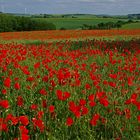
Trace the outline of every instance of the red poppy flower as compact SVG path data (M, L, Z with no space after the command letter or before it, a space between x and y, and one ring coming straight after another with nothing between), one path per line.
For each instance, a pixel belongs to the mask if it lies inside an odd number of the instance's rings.
M23 134L21 136L21 140L29 140L30 139L29 135Z
M19 127L21 134L28 134L29 130L24 126L19 126Z
M131 86L133 85L133 78L129 77L128 80L128 85Z
M86 104L86 100L84 99L80 99L79 104L81 106L87 105Z
M38 106L35 104L33 104L30 106L31 110L36 110Z
M108 98L102 98L99 100L100 104L101 104L105 107L107 107L109 104L108 100L106 99Z
M1 100L0 102L0 106L1 106L6 109L9 108L9 104L8 100Z
M48 82L48 76L44 76L42 79L42 81L47 82Z
M13 117L15 116L11 117L11 120L13 125L17 125L19 120L18 117Z
M108 82L111 87L115 88L116 87L116 83L114 82Z
M89 103L90 107L93 107L97 104L93 101L90 101Z
M23 106L24 101L23 100L22 96L18 96L17 99L17 105L19 106Z
M7 91L6 89L2 89L1 93L2 91L2 95L3 93L4 95L8 92Z
M43 95L47 95L47 92L45 88L43 88L38 92Z
M11 84L11 79L10 78L6 78L4 81L4 86L8 87L9 89Z
M42 100L42 107L45 108L47 107L47 102L44 98L44 100Z
M51 105L49 107L49 112L52 113L54 112L55 108L55 106Z
M14 88L17 90L21 89L20 88L20 84L19 83L15 83Z
M43 121L39 119L33 118L32 121L35 128L37 127L41 130L39 131L44 131L45 125L44 127L44 122Z
M40 62L36 62L38 63L34 64L34 68L36 69L40 67Z
M66 125L69 126L73 125L73 119L70 117L68 117L66 121Z
M27 116L20 116L19 119L22 124L26 126L29 124L29 121Z
M99 121L100 115L99 114L95 114L95 116L94 114L91 120L90 119L90 123L92 126L96 126L98 119Z
M43 116L44 114L44 112L43 111L38 111L37 115L40 120Z
M82 109L81 115L87 115L89 111L87 107L82 107L81 111Z
M87 83L85 86L86 89L89 90L91 89L91 85Z

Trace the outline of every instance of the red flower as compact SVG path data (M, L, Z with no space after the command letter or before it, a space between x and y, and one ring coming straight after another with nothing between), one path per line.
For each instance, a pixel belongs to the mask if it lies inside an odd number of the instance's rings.
M54 80L50 80L50 83L52 87L55 87L56 85Z
M19 83L15 83L14 88L17 90L21 89L20 88L20 84Z
M131 86L133 85L133 80L130 76L128 79L128 85Z
M19 119L21 123L25 126L27 126L29 123L28 117L26 116L20 116Z
M44 98L44 100L42 100L42 107L45 108L47 107L47 102Z
M116 83L114 82L109 82L109 85L114 88L116 87Z
M24 126L19 126L19 127L21 134L28 134L29 130Z
M106 98L102 98L98 101L100 101L100 105L101 104L105 107L107 107L109 104L108 100Z
M38 111L38 114L37 115L40 120L43 116L44 114L44 112L42 111Z
M12 114L8 114L5 120L7 121L5 122L7 122L12 119L13 115Z
M4 88L1 92L3 92L1 93L5 95L7 92L6 88L5 90Z
M89 103L90 107L93 107L97 104L93 101L90 101Z
M25 80L31 82L35 80L35 78L30 76Z
M87 107L83 107L82 110L81 115L87 115L89 111Z
M44 130L45 126L44 127L44 122L41 120L40 119L38 120L35 118L33 118L32 121L35 128L38 127L42 132Z
M24 103L22 96L18 96L17 99L17 105L19 106L23 106L23 101Z
M56 93L59 100L65 100L69 98L70 97L70 93L68 92L62 92L61 90L57 90Z
M45 95L47 94L47 92L43 87L39 92L40 94Z
M6 109L9 108L9 104L8 100L1 100L0 102L0 106L1 106Z
M42 79L42 81L47 82L48 82L48 76L44 76Z
M49 108L49 112L52 113L54 112L55 108L53 105L50 105Z
M89 85L88 82L85 86L86 89L89 90L91 89L90 83Z
M36 110L38 106L35 104L33 104L29 107L33 110Z
M117 74L109 74L109 77L113 79L116 79L117 78Z
M63 100L63 92L61 90L57 90L56 93L59 100Z
M92 119L91 118L90 123L92 126L96 126L97 122L98 121L96 121Z
M8 87L9 89L11 84L11 79L10 78L6 78L4 81L4 86Z
M126 108L124 111L126 119L130 119L131 115L130 109Z
M74 114L76 118L80 118L81 116L81 112L78 110L74 112Z
M21 140L29 140L30 137L28 136L30 135L22 134L21 136Z
M64 93L63 99L65 100L69 98L70 97L70 93L68 92L64 92L63 95Z
M108 81L104 80L103 83L105 85L109 84L108 83Z
M104 92L96 92L96 98L99 99L106 93Z
M15 116L11 117L11 120L13 125L17 125L19 120L18 117L13 117Z
M27 68L23 68L20 70L22 70L24 74L29 75L30 75L30 73Z
M7 124L3 123L1 125L0 123L1 127L0 125L0 132L1 130L1 129L6 132L8 132L8 128Z
M34 64L34 68L36 69L40 67L40 62L36 62L38 63Z
M95 96L96 95L92 94L88 96L89 101L94 101Z
M84 99L80 99L79 104L81 106L87 105L86 104L86 100Z
M73 119L70 117L68 117L66 121L66 125L69 126L71 126L73 123Z
M99 114L95 114L90 121L90 123L92 126L96 126L98 119L99 121L100 115Z

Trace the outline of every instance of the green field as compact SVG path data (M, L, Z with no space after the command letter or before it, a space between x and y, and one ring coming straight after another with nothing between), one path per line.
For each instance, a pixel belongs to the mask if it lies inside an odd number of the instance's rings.
M122 29L140 29L140 21L139 23L135 23L127 24L122 26Z
M125 21L128 19L124 19L110 18L85 18L87 17L83 18L82 17L80 18L45 18L47 19L41 18L35 18L35 20L45 20L51 23L54 23L56 27L56 29L64 28L67 29L77 29L82 28L80 27L84 24L92 25L96 25L102 22L104 23L109 22L117 22L119 20Z

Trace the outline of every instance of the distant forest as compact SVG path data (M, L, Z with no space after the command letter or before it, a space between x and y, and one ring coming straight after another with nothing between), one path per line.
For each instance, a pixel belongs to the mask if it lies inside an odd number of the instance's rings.
M6 14L2 14L1 12L0 17L0 32L5 32L20 31L27 31L42 30L55 30L56 28L54 24L53 23L49 23L45 21L41 20L34 20L30 17L18 16L14 16Z

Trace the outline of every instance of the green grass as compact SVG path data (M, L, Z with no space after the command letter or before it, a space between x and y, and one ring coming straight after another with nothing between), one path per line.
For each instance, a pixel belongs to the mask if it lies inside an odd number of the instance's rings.
M45 20L51 23L54 23L56 25L56 29L59 29L63 27L63 28L70 29L78 29L84 24L93 25L97 25L98 23L105 22L103 23L110 22L117 22L119 20L125 20L127 19L122 19L106 18L92 18L90 17L84 18L80 17L82 18L45 18L47 19L41 18L35 18L35 20Z
M122 29L140 29L140 22L136 23L127 24L122 26Z

